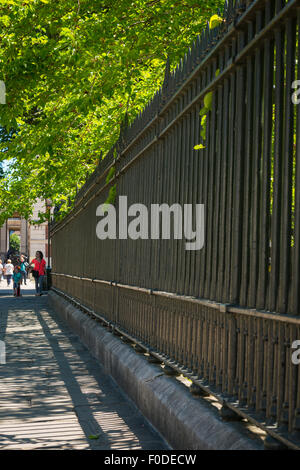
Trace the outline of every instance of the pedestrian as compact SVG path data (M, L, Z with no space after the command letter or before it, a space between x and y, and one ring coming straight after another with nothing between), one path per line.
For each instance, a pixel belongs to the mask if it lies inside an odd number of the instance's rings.
M26 285L27 274L26 269L28 265L28 262L27 264L23 255L21 255L20 260L20 266L21 280L21 284L23 284L23 280L25 285Z
M32 260L30 264L32 268L32 274L35 279L36 296L40 296L42 295L43 283L43 278L44 280L46 262L43 258L43 254L41 251L37 251L35 259Z
M4 271L6 278L7 282L7 286L9 286L11 282L12 276L14 271L14 267L10 259L9 258L4 266Z
M13 274L13 282L14 296L21 296L20 286L22 278L22 276L20 266L15 266Z
M2 281L4 268L2 262L1 258L0 260L0 282Z

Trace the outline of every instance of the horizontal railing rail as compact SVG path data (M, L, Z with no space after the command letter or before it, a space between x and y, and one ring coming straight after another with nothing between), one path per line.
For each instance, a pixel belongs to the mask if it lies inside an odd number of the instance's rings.
M197 298L195 297L182 295L170 292L167 292L144 288L142 287L123 284L115 281L111 281L100 279L90 278L53 272L51 275L71 279L82 281L87 281L93 283L97 283L113 287L139 292L150 295L155 295L172 299L195 303L201 305L216 309L222 312L237 313L248 316L253 316L264 319L279 321L288 324L292 324L300 326L300 317L283 314L261 311L254 309L249 309L230 304L224 304L210 300Z

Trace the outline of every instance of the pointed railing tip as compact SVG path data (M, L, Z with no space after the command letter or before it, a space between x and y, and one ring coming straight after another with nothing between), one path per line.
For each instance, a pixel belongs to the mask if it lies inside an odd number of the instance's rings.
M195 61L198 65L199 64L201 60L202 50L201 39L199 34L196 39L195 56Z
M240 14L244 12L246 8L246 0L239 0L237 3L236 9L238 14L239 13Z
M192 59L192 51L190 47L188 50L188 54L187 67L188 75L191 71L193 66Z
M197 44L195 40L192 45L191 52L191 67L194 68L194 67L197 62Z
M210 35L209 26L208 24L205 30L204 39L205 37L204 42L204 52L206 52L208 50L209 46L209 41Z
M201 34L201 47L203 51L204 48L205 38L205 34L204 29Z
M184 63L182 57L180 60L178 74L178 82L181 83L182 79L183 65Z
M223 13L223 18L226 18L227 17L228 7L228 2L229 1L225 0L224 4Z
M236 12L235 1L233 0L229 0L229 20L231 21L234 16Z
M165 69L165 71L163 84L163 88L165 91L168 87L169 80L170 76L170 59L168 55L166 62Z
M128 130L128 113L126 110L124 117L124 131Z

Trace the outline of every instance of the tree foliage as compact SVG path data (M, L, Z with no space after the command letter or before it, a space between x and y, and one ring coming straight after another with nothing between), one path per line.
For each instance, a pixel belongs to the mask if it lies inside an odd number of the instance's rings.
M12 250L12 252L17 253L20 251L20 239L18 235L14 233L13 232L10 236L9 243L10 250Z
M51 198L54 204L62 204L61 211L67 210L68 201L72 201L78 189L116 140L126 111L131 122L162 83L166 57L170 57L171 65L175 66L188 47L205 26L206 22L222 4L223 0L104 0L62 0L55 2L48 0L0 0L0 77L6 84L6 105L1 105L0 126L6 129L14 129L9 139L0 139L1 158L9 161L9 175L1 180L0 199L0 223L16 210L26 217L30 215L32 204L37 198Z

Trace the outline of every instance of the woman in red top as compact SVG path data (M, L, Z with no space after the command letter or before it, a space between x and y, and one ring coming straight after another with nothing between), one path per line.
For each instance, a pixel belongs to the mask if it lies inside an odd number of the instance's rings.
M41 251L37 251L36 254L36 258L31 261L31 265L36 272L35 281L36 292L36 296L42 296L43 278L44 280L46 262L43 258L43 254Z

